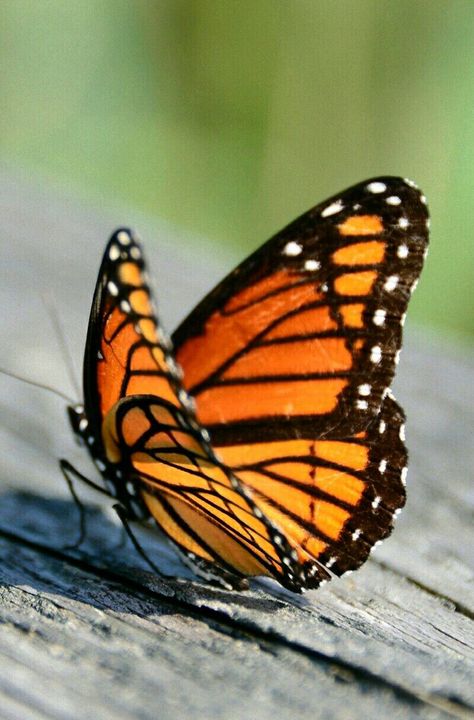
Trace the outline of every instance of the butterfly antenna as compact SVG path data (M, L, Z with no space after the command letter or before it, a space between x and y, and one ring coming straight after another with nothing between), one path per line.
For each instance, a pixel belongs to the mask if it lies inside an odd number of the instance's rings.
M60 350L64 360L67 373L70 382L75 391L78 398L81 398L81 391L76 377L73 358L67 343L64 330L57 307L55 303L53 294L49 292L42 292L41 298L52 325Z
M30 385L36 387L46 390L60 397L64 400L69 404L74 405L75 401L64 393L52 387L30 379L23 377L3 368L0 367L0 373L12 378L20 381Z

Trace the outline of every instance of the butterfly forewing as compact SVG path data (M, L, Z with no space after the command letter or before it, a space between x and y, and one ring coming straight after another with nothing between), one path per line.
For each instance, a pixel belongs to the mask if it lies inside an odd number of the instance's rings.
M150 393L179 405L176 370L173 359L169 352L169 341L160 328L153 305L141 248L130 231L122 229L114 233L106 248L99 274L91 310L84 362L84 378L85 410L93 431L97 438L101 438L102 424L109 411L122 397Z
M198 419L207 427L216 445L247 441L257 436L263 440L310 437L316 432L345 434L364 429L379 410L384 392L391 382L401 342L401 326L413 286L421 270L427 242L427 211L421 193L408 182L394 178L382 178L359 185L323 203L296 220L238 267L194 310L174 334L177 358L184 370L184 385L196 399Z

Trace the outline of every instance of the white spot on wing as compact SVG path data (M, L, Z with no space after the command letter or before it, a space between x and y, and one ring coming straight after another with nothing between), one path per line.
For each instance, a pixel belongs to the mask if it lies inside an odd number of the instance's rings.
M373 501L372 503L372 507L375 511L377 509L380 504L381 500L381 498L380 496L376 496Z
M401 475L400 475L403 485L406 486L406 482L408 470L409 469L405 466L404 466L401 471Z
M356 401L356 405L357 409L362 410L367 410L368 408L368 404L366 400L360 400L360 399Z
M333 203L321 211L321 216L324 217L328 217L337 213L343 210L344 206L341 200L338 200Z
M387 461L384 459L382 459L379 464L379 470L380 474L384 474L386 470L387 465Z
M374 314L373 319L373 323L378 326L383 326L385 322L386 316L386 310L382 309L377 309Z
M384 285L384 289L388 292L392 292L397 286L399 281L399 277L395 275L393 275L388 277Z
M184 406L188 409L194 411L195 409L195 401L184 389L180 389L178 393L178 398L182 404Z
M130 254L133 259L137 260L141 258L141 251L139 247L137 246L133 246L130 251Z
M384 420L381 420L379 424L379 433L382 434L385 432L386 428L386 424Z
M358 393L363 396L369 396L371 392L371 388L370 384L364 383L366 384L361 384L358 388Z
M405 425L403 424L401 424L399 431L399 436L401 441L404 442L406 438L405 435Z
M293 257L297 256L302 253L302 248L300 244L294 241L289 241L283 249L283 253L289 257Z
M171 350L173 346L171 339L168 336L161 327L162 326L158 326L157 329L157 333L159 344L166 349Z
M387 186L382 182L374 181L376 182L369 183L366 187L367 190L372 193L376 194L385 192L387 188Z
M113 296L117 296L119 291L117 286L114 282L110 281L109 281L107 285L108 292Z
M352 534L352 540L356 542L362 533L361 529L356 529Z
M397 206L401 204L401 200L400 197L396 196L390 196L386 198L385 202L390 205L395 206Z
M88 421L86 418L82 418L79 423L79 429L82 433L88 426Z
M109 252L109 259L112 261L116 261L120 256L120 250L118 246L114 244L110 247Z
M376 364L379 363L382 357L382 354L381 347L377 345L371 348L370 354L370 358L371 362Z
M121 245L129 245L131 241L130 235L126 232L122 231L118 233L117 238Z
M306 270L311 271L315 271L319 269L321 265L320 266L320 262L314 259L307 259L304 265L305 269Z
M401 217L400 217L398 221L398 225L401 229L405 229L408 228L409 224L409 222L407 218L403 216Z
M397 248L397 255L400 259L404 259L408 256L409 252L407 245L403 244Z
M120 306L121 310L125 313L129 313L131 311L131 307L129 302L127 300L123 300L120 302Z

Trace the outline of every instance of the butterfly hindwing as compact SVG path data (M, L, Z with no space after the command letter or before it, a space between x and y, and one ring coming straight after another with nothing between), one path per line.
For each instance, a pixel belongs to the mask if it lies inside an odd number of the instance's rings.
M115 441L122 454L121 462L149 511L160 527L194 565L206 562L208 574L213 566L215 576L239 578L256 575L271 575L288 588L297 591L307 584L306 569L293 546L253 501L253 494L214 454L203 431L185 416L183 410L168 402L151 395L124 397L112 412L113 422L109 426L111 442ZM311 572L313 585L330 576L321 565Z
M404 426L404 413L393 398L388 395L383 401L381 411L366 430L354 436L337 438L289 439L220 447L218 451L220 456L244 485L252 490L254 500L268 518L280 528L297 552L299 560L309 568L317 562L338 575L357 568L366 560L373 546L390 534L394 519L405 502L405 484L407 455L403 440Z

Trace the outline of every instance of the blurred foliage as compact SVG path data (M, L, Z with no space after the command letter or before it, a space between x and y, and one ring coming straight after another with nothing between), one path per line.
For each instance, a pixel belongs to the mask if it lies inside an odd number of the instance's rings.
M421 321L445 329L474 334L472 290L474 267L472 228L474 164L474 2L468 0L126 0L5 0L0 4L2 87L0 149L4 158L100 199L112 197L233 247L233 258L241 257L304 210L350 184L377 174L399 174L414 178L428 196L432 215L432 248L425 274L414 300L413 314Z

